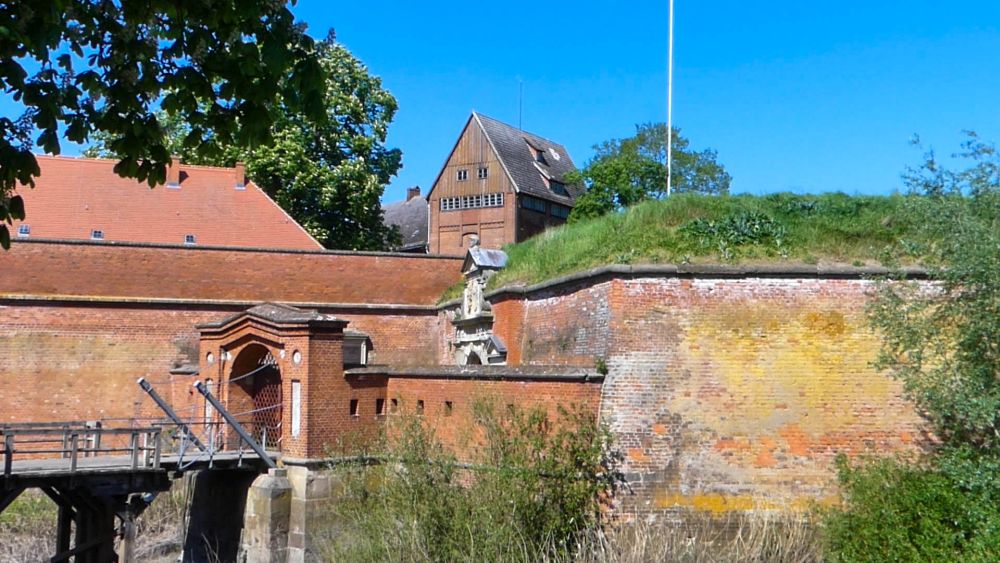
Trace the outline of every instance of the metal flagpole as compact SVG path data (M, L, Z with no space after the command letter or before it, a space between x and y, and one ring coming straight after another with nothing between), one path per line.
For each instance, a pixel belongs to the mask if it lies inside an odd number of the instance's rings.
M667 151L666 155L667 161L667 196L670 196L672 192L671 180L672 164L672 85L673 63L673 34L674 12L674 0L669 0L668 57L668 76L667 109Z

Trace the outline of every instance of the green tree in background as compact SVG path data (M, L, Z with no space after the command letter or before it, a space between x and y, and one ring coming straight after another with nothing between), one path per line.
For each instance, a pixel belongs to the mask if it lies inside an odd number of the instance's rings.
M870 311L873 325L882 334L883 344L876 365L901 381L905 392L936 437L925 456L913 463L885 460L852 468L842 467L842 484L846 492L846 510L834 514L827 523L835 561L933 560L996 561L1000 556L1000 174L1000 160L995 148L971 133L957 156L969 163L958 171L943 166L930 151L919 168L909 169L903 176L913 196L908 201L915 224L923 226L930 244L913 246L929 269L932 284L901 281L884 281Z
M157 105L189 125L184 145L201 153L211 153L217 145L251 146L267 140L279 101L312 120L323 120L323 71L304 26L297 24L284 2L175 0L142 0L123 2L88 0L25 0L0 3L0 87L25 110L19 118L0 117L0 246L10 247L8 224L25 217L24 203L14 192L21 185L31 186L40 171L32 152L35 146L50 154L60 153L60 135L72 142L85 143L93 132L103 132L120 159L115 172L154 184L163 182L171 153L164 144L163 126L155 112Z
M653 198L662 198L666 193L667 163L667 126L662 123L639 125L635 136L624 139L614 139L595 146L596 154L579 173L569 179L585 184L587 191L578 199L570 218L570 222L594 217ZM727 194L732 178L717 160L717 153L709 148L699 152L691 150L689 141L680 135L679 129L673 128L672 163L671 179L673 191L712 194Z
M401 167L401 151L385 147L387 131L397 107L396 99L382 87L380 79L369 74L366 66L339 43L331 31L326 40L316 43L319 60L328 79L322 101L327 119L317 123L292 106L280 105L271 132L271 143L254 147L230 145L208 153L186 143L191 128L176 116L164 113L159 116L166 135L165 145L187 163L231 166L237 161L245 161L249 177L327 248L366 250L384 250L398 243L398 232L383 225L380 198L388 182ZM90 156L118 156L117 148L102 137L85 153Z

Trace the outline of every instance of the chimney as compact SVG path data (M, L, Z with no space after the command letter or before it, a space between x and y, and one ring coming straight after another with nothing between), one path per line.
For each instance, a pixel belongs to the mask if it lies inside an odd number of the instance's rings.
M171 158L171 162L166 171L166 187L180 188L180 174L181 158L174 154Z
M245 169L245 163L238 160L235 164L234 174L235 178L235 189L245 189L246 174Z
M416 197L420 196L420 186L414 186L407 189L407 196L406 200L407 202L411 200Z

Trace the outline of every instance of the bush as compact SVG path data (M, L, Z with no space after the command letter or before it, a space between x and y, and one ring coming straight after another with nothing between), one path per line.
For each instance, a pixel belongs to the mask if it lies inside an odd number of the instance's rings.
M541 410L499 409L481 401L476 407L476 433L481 437L472 449L476 464L460 463L419 417L396 419L387 434L380 464L336 466L332 469L343 485L342 497L330 509L332 539L326 543L324 556L332 560L427 561L480 560L532 560L571 553L578 533L598 528L623 476L616 470L621 457L611 451L609 433L583 410L561 411L559 420L550 420Z
M717 250L721 256L727 259L735 258L742 247L757 246L776 251L781 251L787 234L786 228L767 215L754 211L743 211L729 216L719 221L715 221L698 218L682 225L679 230L682 234L690 239L700 248Z
M995 561L1000 559L1000 511L987 494L965 488L948 474L933 467L892 459L877 459L852 468L843 458L838 461L840 481L845 498L845 506L827 513L824 524L829 560L834 561L854 562L911 561Z

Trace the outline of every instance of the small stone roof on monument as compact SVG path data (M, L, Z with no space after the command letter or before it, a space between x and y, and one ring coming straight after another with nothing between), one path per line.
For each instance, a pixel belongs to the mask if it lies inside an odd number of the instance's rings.
M473 246L468 251L465 262L463 265L463 271L469 272L470 266L474 266L480 269L486 268L493 269L500 269L506 266L508 258L506 253L500 250L490 249L486 249L479 246Z

